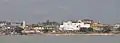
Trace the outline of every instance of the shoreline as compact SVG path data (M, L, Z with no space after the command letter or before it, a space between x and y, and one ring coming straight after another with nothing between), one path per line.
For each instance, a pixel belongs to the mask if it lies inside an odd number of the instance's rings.
M44 34L42 35L49 36L114 36L116 34Z
M34 34L22 35L0 35L1 36L119 36L120 34L113 34L109 33L111 34L106 33L102 33L100 34L96 33L90 34L52 34L46 33L48 34Z

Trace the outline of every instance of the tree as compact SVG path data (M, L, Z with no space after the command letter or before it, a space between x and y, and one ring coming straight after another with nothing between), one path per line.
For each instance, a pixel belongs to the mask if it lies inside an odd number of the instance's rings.
M21 35L22 35L22 30L24 30L24 29L20 27L17 27L13 30L16 32Z
M47 29L42 30L45 32L43 33L48 33L49 30Z
M91 27L86 30L89 32L93 32L93 27L92 29Z

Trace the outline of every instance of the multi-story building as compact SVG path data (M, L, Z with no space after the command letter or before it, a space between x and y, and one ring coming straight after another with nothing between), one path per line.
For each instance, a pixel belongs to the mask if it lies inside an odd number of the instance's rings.
M80 20L76 21L78 22L66 21L68 22L63 22L62 26L61 24L59 30L80 30L80 28L89 28L90 26L90 24L87 24L83 22Z

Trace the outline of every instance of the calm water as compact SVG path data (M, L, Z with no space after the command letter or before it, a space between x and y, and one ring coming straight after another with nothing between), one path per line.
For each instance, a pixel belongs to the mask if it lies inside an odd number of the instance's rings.
M0 43L120 43L120 36L0 36Z

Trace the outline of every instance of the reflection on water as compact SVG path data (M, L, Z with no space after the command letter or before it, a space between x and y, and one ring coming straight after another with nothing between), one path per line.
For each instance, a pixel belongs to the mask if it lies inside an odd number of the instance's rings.
M120 36L0 36L0 43L120 43Z

